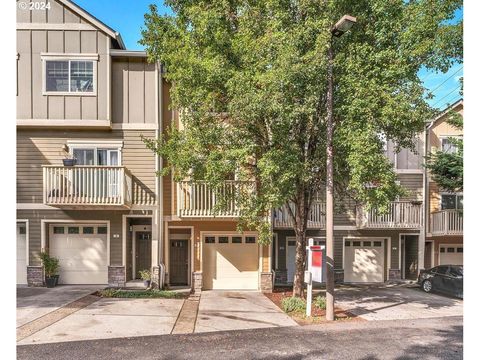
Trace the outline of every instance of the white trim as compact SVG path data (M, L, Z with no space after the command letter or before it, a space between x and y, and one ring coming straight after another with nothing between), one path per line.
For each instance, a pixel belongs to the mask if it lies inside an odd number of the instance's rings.
M442 191L437 194L440 196L439 203L440 206L439 211L448 210L461 210L457 208L457 201L458 196L464 196L463 191L461 192L448 192ZM455 202L456 200L455 209L443 209L442 206L442 196L445 196L443 195L448 195L450 196L455 195L456 197Z
M41 52L40 54L41 60L65 60L63 61L71 60L75 61L76 60L84 60L99 61L99 54L95 53L59 53Z
M146 51L123 50L116 49L112 49L110 53L112 57L113 56L130 57L140 57L145 58L148 56L147 55Z
M360 229L356 226L344 225L340 225L338 226L334 226L334 230L358 230ZM325 231L324 228L323 230Z
M59 223L68 224L82 224L86 225L95 224L93 225L102 224L106 224L107 226L107 267L111 266L110 259L110 220L69 220L47 219L41 219L41 252L45 249L46 238L45 229L46 224L50 225Z
M115 130L158 130L159 128L157 124L151 123L113 123L112 125L112 129Z
M363 239L378 239L384 241L384 247L385 245L385 240L387 240L387 263L386 278L384 273L384 279L385 277L387 282L389 279L389 271L391 268L391 237L387 236L382 237L368 236L344 236L342 242L342 269L344 272L345 264L345 242L348 238L348 240L355 239L360 239L360 241L363 241Z
M93 146L97 147L110 146L115 146L119 148L123 147L124 142L122 141L124 140L106 140L96 139L94 140L67 140L67 144L69 147L71 146L79 148L88 148Z
M59 30L64 31L68 30L77 31L96 31L97 29L89 24L85 23L16 23L16 30Z
M132 279L134 280L136 279L135 274L136 276L136 257L135 259L136 251L136 232L138 232L142 231L146 232L150 231L150 232L152 236L152 226L150 225L132 225L132 275ZM145 229L145 228L149 228L150 229Z
M58 208L40 203L17 203L16 205L16 209L19 210L58 210Z
M122 215L122 264L125 268L125 274L127 270L126 259L127 261L126 244L126 233L130 230L126 228L127 221L125 220L128 218L151 218L152 223L153 225L153 215L139 214L126 214ZM153 245L152 247L152 252L153 250Z
M52 128L77 127L82 128L86 127L105 128L111 129L111 124L109 120L97 120L75 119L67 119L69 120L61 119L17 119L16 124L19 127L25 127L29 126L34 127L47 127ZM76 96L80 96L77 93L71 93ZM55 94L52 96L59 95L64 96L60 94Z
M26 266L28 267L30 263L29 260L29 219L17 219L16 222L19 223L25 223L26 229Z

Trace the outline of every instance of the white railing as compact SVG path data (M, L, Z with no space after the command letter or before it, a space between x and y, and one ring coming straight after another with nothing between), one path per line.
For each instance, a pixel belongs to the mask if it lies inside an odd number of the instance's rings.
M316 201L312 203L312 204L307 222L307 228L325 228L325 221L326 203ZM273 211L273 228L292 228L294 225L294 220L291 216L289 212L286 204L281 207ZM291 206L294 216L296 211L295 207L292 203Z
M463 235L463 213L458 210L452 209L450 210L444 210L431 213L430 220L430 231L432 235Z
M246 191L253 189L253 182L226 181L219 187L213 188L205 182L199 181L192 182L188 181L182 181L177 183L177 214L181 217L239 217L239 209L237 201L239 191Z
M130 206L132 201L132 177L128 170L121 166L43 166L43 177L44 203L48 205L58 206L91 205L99 205Z
M408 229L417 229L423 227L423 205L420 203L414 203L407 201L396 201L390 203L388 211L385 213L381 214L375 209L366 210L361 206L357 206L357 227L362 228L370 228L374 229L383 228Z

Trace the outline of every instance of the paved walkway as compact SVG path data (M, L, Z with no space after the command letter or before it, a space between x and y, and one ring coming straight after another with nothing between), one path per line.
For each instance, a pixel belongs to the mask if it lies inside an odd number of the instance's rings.
M272 302L261 293L253 291L234 292L226 291L203 291L201 295L195 333L204 332L249 329L288 326L298 326L295 322Z

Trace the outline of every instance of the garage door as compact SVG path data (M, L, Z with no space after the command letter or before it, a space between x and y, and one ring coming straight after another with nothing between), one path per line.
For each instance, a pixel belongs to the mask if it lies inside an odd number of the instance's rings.
M60 268L59 284L108 284L107 229L106 225L79 225L75 224L63 225L50 225L49 250L50 255L59 258Z
M345 240L344 265L344 282L384 282L384 242L379 240L375 240Z
M255 236L229 235L207 235L203 237L203 288L208 289L231 290L257 290L259 279L259 247Z
M27 284L27 265L26 242L26 223L17 223L16 241L17 241L16 247L17 265L17 270L16 277L17 284Z
M440 245L440 254L439 265L463 265L463 245Z

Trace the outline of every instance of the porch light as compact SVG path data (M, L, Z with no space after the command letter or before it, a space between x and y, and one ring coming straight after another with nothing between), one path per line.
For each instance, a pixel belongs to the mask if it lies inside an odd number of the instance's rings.
M336 37L340 37L341 36L351 28L356 22L356 17L355 17L348 15L344 15L334 26L331 31L332 35Z

